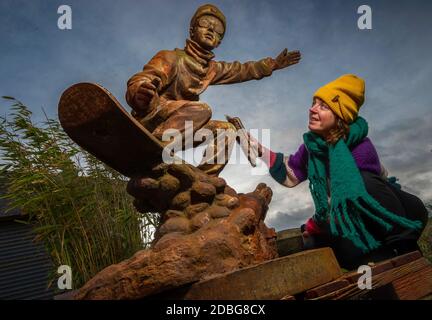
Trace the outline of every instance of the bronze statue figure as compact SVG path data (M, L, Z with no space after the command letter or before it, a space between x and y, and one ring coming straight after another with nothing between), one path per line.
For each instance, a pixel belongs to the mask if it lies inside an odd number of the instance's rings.
M214 61L212 50L219 45L225 33L226 21L221 11L213 5L208 4L198 8L190 23L190 38L186 42L185 49L165 50L158 53L146 64L143 71L136 74L128 82L126 98L133 111L131 116L107 89L95 83L78 83L66 89L59 101L59 118L66 133L83 148L114 169L130 178L127 188L128 193L134 197L134 206L141 212L159 212L159 220L151 247L137 252L133 257L103 269L82 287L69 296L73 299L138 299L221 274L273 259L278 256L275 229L267 227L264 221L272 195L271 189L264 184L259 184L252 193L239 194L227 184L225 180L216 176L224 169L225 163L211 163L213 159L219 159L220 154L228 155L232 144L227 143L219 148L216 140L213 151L198 168L186 163L180 164L163 164L161 158L166 142L161 141L164 131L168 129L176 129L185 134L185 121L193 121L193 134L204 127L217 136L217 129L235 130L243 127L240 120L230 117L230 122L211 120L211 108L199 99L199 95L210 85L237 83L270 76L273 71L298 63L300 59L300 52L283 50L275 59L269 57L255 62L226 62Z
M193 121L193 133L202 128L210 129L216 135L216 129L235 129L233 125L226 121L210 120L212 113L210 106L203 102L199 101L199 95L205 91L209 85L229 84L261 79L271 75L273 71L298 63L301 57L300 52L283 50L275 59L270 57L255 61L243 63L236 61L231 63L213 60L214 56L212 50L219 46L224 36L226 28L226 17L215 5L207 4L198 8L190 22L190 39L186 40L185 49L165 50L160 51L145 65L143 70L132 77L127 84L126 100L133 109L132 115L157 138L161 140L164 131L168 129L178 129L183 135L185 131L185 121ZM230 144L225 144L225 150L218 150L215 142L213 156L207 157L208 163L202 163L198 168L210 175L219 175L228 160L227 155L225 164L219 164L214 161L220 152L229 153Z

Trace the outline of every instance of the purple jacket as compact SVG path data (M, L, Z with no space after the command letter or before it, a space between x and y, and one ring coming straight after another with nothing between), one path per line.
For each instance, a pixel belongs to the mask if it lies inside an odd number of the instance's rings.
M288 162L286 159L281 153L271 155L270 172L271 174L278 182L282 183L286 180L287 174L287 170L294 174L298 183L307 180L308 150L303 143L296 152L288 157ZM381 166L377 152L370 139L366 137L363 141L351 149L352 155L360 171L369 171L378 175L381 175Z

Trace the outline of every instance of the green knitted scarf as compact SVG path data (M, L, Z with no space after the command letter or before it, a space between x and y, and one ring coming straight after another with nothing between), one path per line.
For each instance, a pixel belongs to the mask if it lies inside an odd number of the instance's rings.
M330 229L333 236L341 236L350 240L365 253L379 247L380 243L366 229L361 216L366 216L382 226L389 232L395 223L404 227L414 229L421 229L422 225L421 221L413 221L397 215L385 209L366 191L360 172L349 149L359 143L368 135L368 124L363 118L359 117L350 126L350 132L345 142L342 138L334 145L329 145L317 134L308 132L303 135L304 141L309 153L308 168L308 178L310 182L310 189L316 209L314 218L319 222L330 222ZM329 208L327 197L327 178L325 164L325 159L329 159L329 171L331 198Z

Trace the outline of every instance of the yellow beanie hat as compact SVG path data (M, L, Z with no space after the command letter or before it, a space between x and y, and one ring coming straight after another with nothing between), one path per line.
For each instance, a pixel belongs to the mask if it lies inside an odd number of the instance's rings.
M364 101L365 87L365 83L363 79L353 74L346 74L320 88L315 92L314 97L318 98L324 101L332 110L337 115L348 124L354 121L357 117L360 108Z

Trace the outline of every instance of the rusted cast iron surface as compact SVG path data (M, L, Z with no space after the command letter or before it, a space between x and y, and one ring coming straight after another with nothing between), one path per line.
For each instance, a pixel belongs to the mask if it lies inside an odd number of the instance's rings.
M259 299L287 299L288 296L292 296L314 287L331 281L341 276L342 272L334 255L330 248L322 248L320 249L310 250L265 262L258 265L227 273L192 285L188 289L183 288L178 292L172 292L164 296L161 295L157 298L178 299L238 300Z
M295 253L300 252L304 250L302 234L300 228L292 228L294 229L289 229L277 232L277 244L279 256L286 256Z
M192 193L192 204L186 206L183 210L167 210L162 218L163 222L158 231L151 249L139 251L131 258L110 266L100 272L80 289L73 293L69 298L76 299L139 299L187 284L202 280L210 276L258 264L277 257L276 242L276 232L263 223L272 194L270 189L263 184L259 185L254 192L246 194L238 194L232 189L225 185L221 178L217 180L188 182L188 178L199 177L189 170L189 177L183 176L183 182L178 181L178 187L189 186L185 193ZM182 170L168 170L172 173L186 172ZM190 170L199 170L190 166Z

